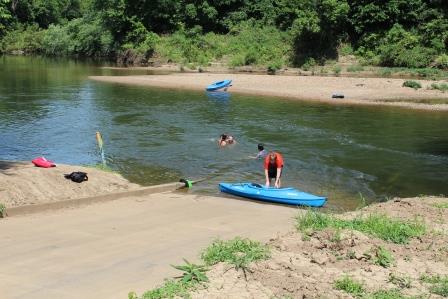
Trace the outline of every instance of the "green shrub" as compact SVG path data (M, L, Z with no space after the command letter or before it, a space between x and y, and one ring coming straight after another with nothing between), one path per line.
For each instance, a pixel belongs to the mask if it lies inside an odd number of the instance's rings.
M394 261L394 259L392 255L388 250L381 246L375 250L375 255L374 262L375 264L383 267L386 268L390 267Z
M442 54L436 58L434 63L435 67L440 68L438 69L448 70L448 55L446 54Z
M392 75L392 70L389 68L381 68L378 72L379 75L381 76L390 77L388 76Z
M387 66L399 66L413 68L420 68L428 66L432 62L435 52L433 49L422 46L419 36L406 30L399 24L395 24L386 34L378 48L380 59L380 64Z
M419 82L411 80L409 80L405 81L402 85L403 87L407 87L412 88L416 90L423 87L421 85Z
M344 291L354 296L354 297L358 297L364 294L365 290L362 284L354 280L348 276L344 276L344 277L334 282L335 289Z
M46 31L43 40L43 45L44 53L48 55L55 56L66 55L70 54L73 50L72 45L73 41L70 36L67 27L63 27L59 25L53 25L52 23Z
M236 238L228 241L216 240L207 248L202 252L201 257L207 265L213 265L223 261L235 266L236 269L245 268L252 262L269 258L269 250L266 245L261 244L260 242L244 239Z
M1 43L0 52L10 53L14 51L23 51L28 54L35 53L40 53L42 50L43 45L42 45L44 33L37 25L33 25L25 27L20 27L16 30L10 31L1 39Z
M377 214L372 214L363 218L359 217L352 220L345 220L339 219L333 216L311 211L307 211L307 213L300 215L296 218L297 222L296 226L299 231L320 230L329 227L333 228L357 230L365 233L393 243L403 244L408 242L410 238L417 237L423 235L426 229L424 225L417 222L407 221L390 218L385 215Z
M6 215L6 206L2 203L0 203L0 218L4 218Z
M359 72L364 70L364 67L360 65L350 65L347 69L348 72Z
M448 297L448 276L441 276L437 275L431 276L425 274L420 277L420 281L427 283L432 284L430 288L430 292L439 295L443 297Z
M180 297L185 298L189 297L189 292L193 287L191 283L186 283L179 280L167 280L162 286L146 292L142 295L141 299L160 299ZM136 298L135 293L131 293L132 299Z
M402 295L399 290L395 289L391 289L393 290L380 290L366 296L365 299L406 299L419 298L417 297L410 297Z
M339 55L345 56L349 55L353 55L354 53L354 51L351 45L349 44L342 44L339 49Z
M341 66L337 65L336 64L333 68L333 71L336 76L339 76L342 70Z
M444 92L447 91L448 91L448 84L446 83L442 83L436 84L438 83L435 83L431 84L431 89L439 90Z
M230 67L234 67L248 65L258 65L266 67L270 65L286 65L291 48L288 34L279 30L272 26L265 26L255 25L249 22L244 22L232 27L231 31L227 34L217 34L212 32L205 34L190 34L188 30L179 30L170 35L160 37L160 39L155 48L155 55L160 58L168 61L180 63L195 63L201 65L206 65L212 61L217 61L224 58Z
M315 67L317 64L314 58L310 57L312 58L308 58L301 67L303 70L307 71Z

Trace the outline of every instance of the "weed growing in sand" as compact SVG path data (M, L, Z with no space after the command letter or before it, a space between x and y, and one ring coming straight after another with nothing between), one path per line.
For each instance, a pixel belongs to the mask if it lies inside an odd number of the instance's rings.
M392 255L388 250L381 246L379 246L374 250L375 256L374 260L374 264L387 268L391 266L393 264L394 260L393 256Z
M390 273L389 276L389 282L394 284L396 285L400 288L411 288L411 278L408 276L401 276Z
M418 90L416 89L422 88L421 82L420 84L418 81L408 80L404 82L402 86L405 87L414 88L412 89Z
M151 299L174 298L182 297L183 298L190 298L189 292L193 290L198 286L203 283L209 281L205 273L206 269L205 266L193 264L184 259L186 265L176 266L172 266L175 268L184 272L182 276L175 279L166 280L162 286L146 292L139 298L135 292L130 292L128 295L128 299Z
M312 230L321 230L325 228L348 229L357 230L362 232L379 238L387 241L399 244L403 244L408 242L410 238L421 236L425 233L426 228L423 224L416 221L408 221L390 218L388 216L380 214L371 214L366 217L360 217L350 220L345 220L339 219L334 216L312 211L308 211L306 214L300 215L296 218L297 222L296 226L299 231L306 232Z
M145 292L141 297L137 297L137 295L133 292L129 293L128 296L129 299L152 299L173 298L177 297L188 298L189 296L189 291L193 289L194 285L190 283L185 283L180 280L166 280L163 285L155 289Z
M346 292L350 294L355 297L359 297L363 295L365 293L365 289L361 283L354 280L348 276L344 276L344 277L340 279L335 281L334 285L337 290L341 290Z
M209 281L205 273L207 270L205 266L201 265L193 264L184 259L184 260L186 264L185 265L175 266L171 265L176 269L184 272L182 276L180 277L182 282L185 283L200 283Z
M201 255L201 257L207 265L213 265L223 261L235 266L236 269L245 269L252 262L260 260L267 259L270 255L268 247L259 242L237 237L231 240L225 241L219 240L215 240L209 247L205 249Z
M391 289L393 290L380 290L368 295L368 296L362 298L369 299L416 299L420 297L410 297L402 295L399 290L395 289Z
M438 84L436 83L432 83L430 89L432 89L439 90L443 92L448 91L448 84L446 83L442 83Z
M349 65L351 66L347 67L347 72L359 72L364 71L364 67L361 65Z
M4 218L6 215L6 206L2 203L0 203L0 218Z
M435 207L441 209L448 209L448 203L437 203L432 205Z
M438 275L430 276L425 274L420 277L420 281L431 284L433 285L430 288L430 292L444 297L448 297L448 276L442 276Z

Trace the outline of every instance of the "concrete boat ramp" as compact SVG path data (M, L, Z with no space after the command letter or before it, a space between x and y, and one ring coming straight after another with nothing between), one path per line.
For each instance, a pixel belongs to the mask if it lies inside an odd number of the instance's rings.
M79 206L62 206L31 209L32 214L10 211L11 216L0 220L1 241L0 252L2 259L0 270L0 282L1 298L127 298L128 292L134 291L140 294L162 283L164 279L181 274L169 265L183 264L182 258L197 262L200 251L209 245L215 238L230 239L239 236L264 241L293 229L293 219L299 210L294 208L256 203L218 195L214 196L197 195L190 191L180 190L176 191L132 193L113 201L102 200Z

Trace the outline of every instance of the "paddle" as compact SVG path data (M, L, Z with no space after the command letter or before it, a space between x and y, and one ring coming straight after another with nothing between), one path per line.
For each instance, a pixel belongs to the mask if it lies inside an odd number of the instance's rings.
M103 147L103 141L100 132L96 132L96 138L101 155L102 162L103 166L106 166L106 162Z

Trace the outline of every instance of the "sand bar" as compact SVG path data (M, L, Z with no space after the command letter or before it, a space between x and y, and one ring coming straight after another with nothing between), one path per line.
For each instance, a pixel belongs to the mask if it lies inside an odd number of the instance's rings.
M282 76L238 74L185 73L177 73L166 75L116 76L90 76L89 78L97 81L155 87L194 90L203 90L210 83L225 79L232 79L233 83L229 91L236 93L265 96L272 96L300 100L315 101L339 105L375 105L400 107L425 110L448 111L448 103L429 104L420 102L428 100L448 101L448 93L428 89L434 81L418 80L422 85L422 89L416 90L401 86L406 79L376 78L319 77L315 76ZM331 99L333 93L344 93L345 99Z

